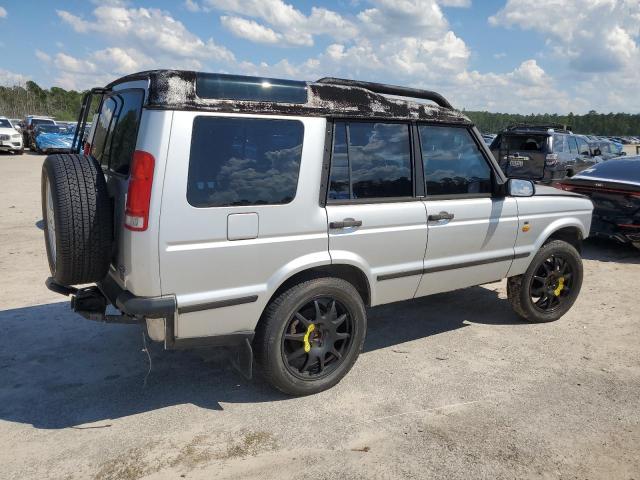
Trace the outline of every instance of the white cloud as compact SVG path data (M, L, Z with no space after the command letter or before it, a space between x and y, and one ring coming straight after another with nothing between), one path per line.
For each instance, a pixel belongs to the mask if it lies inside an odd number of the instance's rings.
M208 59L222 61L230 61L234 59L233 54L225 47L218 45L211 39L204 41L187 29L181 22L176 20L166 12L158 9L113 7L109 6L98 6L93 13L96 21L82 19L66 11L58 11L59 17L79 33L94 32L101 33L122 48L132 46L154 57L162 57L186 59Z
M13 72L0 68L0 85L8 86L23 85L26 81L31 79L29 77L18 73Z
M199 12L203 9L201 7L196 1L192 0L185 0L184 5L187 10L194 13Z
M308 37L297 37L286 38L283 34L275 32L274 30L258 23L256 21L234 16L225 16L220 17L222 25L233 34L238 37L246 39L256 43L263 43L279 45L309 45L312 40Z
M50 55L49 55L42 51L38 49L36 49L35 52L35 56L41 61L46 63L50 62L51 58Z
M0 6L0 18L6 18L8 16L8 12L7 11L4 7Z

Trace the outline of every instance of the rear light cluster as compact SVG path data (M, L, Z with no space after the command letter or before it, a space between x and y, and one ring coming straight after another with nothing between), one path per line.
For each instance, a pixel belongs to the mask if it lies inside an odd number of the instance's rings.
M134 152L131 164L129 181L125 212L125 227L132 231L144 231L148 228L150 203L151 194L155 162L154 158L150 153L138 150Z
M557 184L558 189L559 188L566 191L574 191L575 189L575 187L574 186L562 183Z
M558 154L556 154L550 153L552 154L547 154L545 158L545 164L548 166L555 166L558 162Z

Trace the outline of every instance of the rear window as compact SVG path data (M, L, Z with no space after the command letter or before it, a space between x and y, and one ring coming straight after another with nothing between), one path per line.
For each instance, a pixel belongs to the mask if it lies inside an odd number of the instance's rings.
M195 207L209 207L278 204L290 203L296 194L304 136L304 125L298 120L213 117L200 116L194 119L189 163L187 201Z
M53 120L47 119L32 119L31 124L32 126L43 125L55 125L55 123Z
M542 152L546 150L548 136L544 135L504 135L501 142L501 150L518 151L533 151Z
M97 122L93 139L91 153L103 166L117 173L127 175L132 157L135 150L144 94L144 90L134 89L115 93L104 99Z

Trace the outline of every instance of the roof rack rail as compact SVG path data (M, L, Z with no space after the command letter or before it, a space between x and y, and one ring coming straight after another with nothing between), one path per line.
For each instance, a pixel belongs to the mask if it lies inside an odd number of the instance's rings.
M370 82L345 79L330 77L325 77L318 80L316 83L320 83L364 88L375 93L429 100L444 108L453 109L453 107L446 98L437 92L406 87Z
M510 130L521 129L542 130L546 130L551 129L568 132L572 132L571 126L560 124L531 124L522 122L524 123L518 123L512 124L506 127L505 130L510 131Z

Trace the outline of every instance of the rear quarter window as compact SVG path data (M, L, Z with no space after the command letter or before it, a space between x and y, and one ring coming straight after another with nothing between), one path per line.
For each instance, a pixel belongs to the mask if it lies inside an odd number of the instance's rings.
M214 117L201 116L194 119L189 163L187 194L188 203L196 207L210 207L279 204L290 203L296 195L304 135L304 127L301 121L294 120Z

